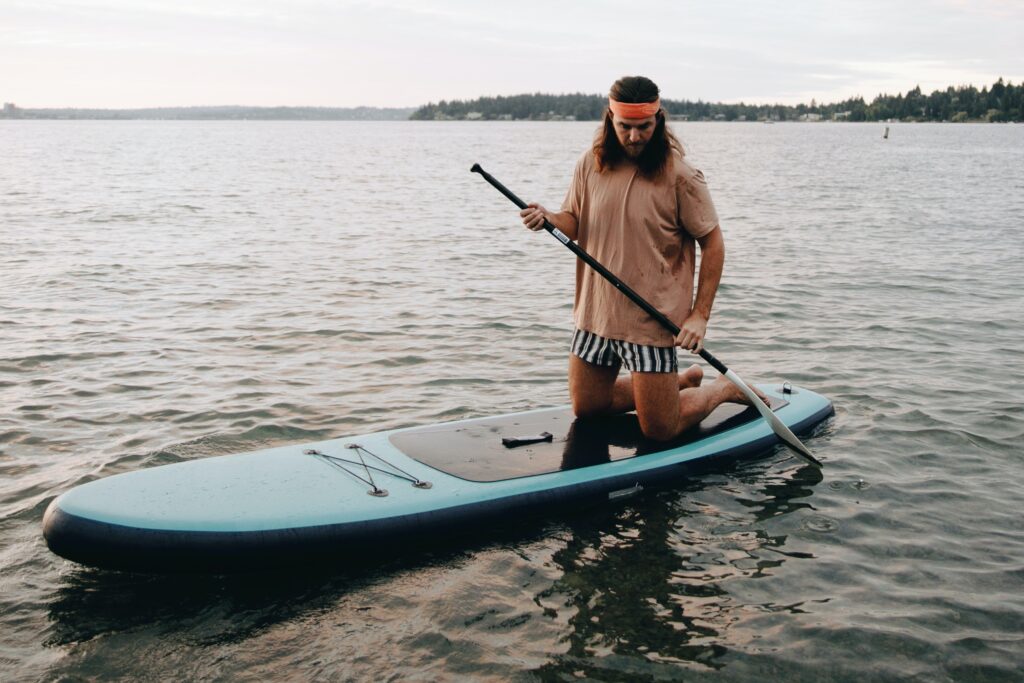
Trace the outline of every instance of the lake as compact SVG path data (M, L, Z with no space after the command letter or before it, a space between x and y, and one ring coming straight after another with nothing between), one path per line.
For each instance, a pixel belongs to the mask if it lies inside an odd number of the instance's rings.
M457 680L1020 680L1024 664L1024 401L1024 126L919 124L873 124L674 123L691 162L706 173L728 245L726 265L707 339L708 348L748 381L793 381L832 398L837 415L805 441L827 465L820 473L783 448L619 503L504 525L491 536L373 565L219 577L140 576L84 568L49 553L41 537L41 515L54 496L88 480L141 468L304 441L564 404L574 257L547 234L523 230L514 207L468 169L476 161L521 196L557 208L595 123L0 121L0 640L0 680Z

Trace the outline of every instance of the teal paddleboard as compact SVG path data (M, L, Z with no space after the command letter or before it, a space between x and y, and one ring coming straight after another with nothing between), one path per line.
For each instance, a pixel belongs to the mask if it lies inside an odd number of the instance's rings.
M44 516L44 538L52 551L78 563L118 569L149 571L233 571L320 560L339 562L364 556L372 546L442 538L453 531L581 500L606 500L632 494L653 483L684 476L700 464L763 454L778 444L778 438L753 408L725 403L698 426L671 443L644 440L634 414L598 419L577 419L564 407L368 434L167 465L108 477L76 487L53 500ZM831 401L807 389L762 385L777 416L795 433L806 433L834 413Z

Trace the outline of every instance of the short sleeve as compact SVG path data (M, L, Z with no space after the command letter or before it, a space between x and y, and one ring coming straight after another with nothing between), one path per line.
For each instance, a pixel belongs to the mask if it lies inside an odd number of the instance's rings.
M683 161L676 184L677 202L677 218L681 226L695 239L703 237L719 226L719 219L705 179L701 171Z
M578 160L574 170L573 177L565 198L561 206L561 211L569 213L579 220L582 211L583 199L585 195L586 172L587 158L592 153L588 151Z

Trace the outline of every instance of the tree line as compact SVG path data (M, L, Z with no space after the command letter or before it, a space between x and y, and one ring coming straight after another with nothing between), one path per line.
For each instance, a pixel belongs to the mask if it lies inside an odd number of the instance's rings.
M783 121L815 119L861 121L882 121L892 119L903 121L1002 122L1024 122L1024 85L1005 83L1001 77L991 87L959 86L924 94L918 86L902 95L880 94L869 103L860 96L829 104L820 104L813 100L808 104L788 105L775 104L767 105L713 103L701 101L662 99L663 106L671 116L693 120L762 120ZM607 103L606 96L578 93L557 95L536 93L507 96L483 97L475 99L432 102L418 108L409 116L413 120L600 120Z
M0 118L227 120L439 120L600 120L608 101L604 95L577 93L559 95L535 93L429 103L418 108L251 107L247 106L165 107L135 109L21 108L12 103L3 103ZM904 121L999 122L1024 122L1024 84L1015 85L1000 78L994 84L979 89L972 85L952 87L924 94L919 86L903 94L881 94L868 103L861 96L827 104L820 104L813 100L808 104L789 105L773 104L732 104L685 100L662 99L670 116L692 120L755 120L784 121L813 119L861 121L899 120Z

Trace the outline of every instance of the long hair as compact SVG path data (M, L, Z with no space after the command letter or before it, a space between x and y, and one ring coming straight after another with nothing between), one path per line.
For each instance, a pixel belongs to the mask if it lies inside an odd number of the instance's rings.
M667 126L665 109L661 108L656 114L655 129L650 140L635 161L642 176L652 180L658 178L669 164L670 158L673 153L683 156L683 146ZM616 134L611 111L605 108L602 125L598 130L593 143L592 149L599 172L614 168L628 157ZM656 83L642 76L622 77L612 85L609 94L611 98L620 102L633 103L647 103L656 101L660 95Z

